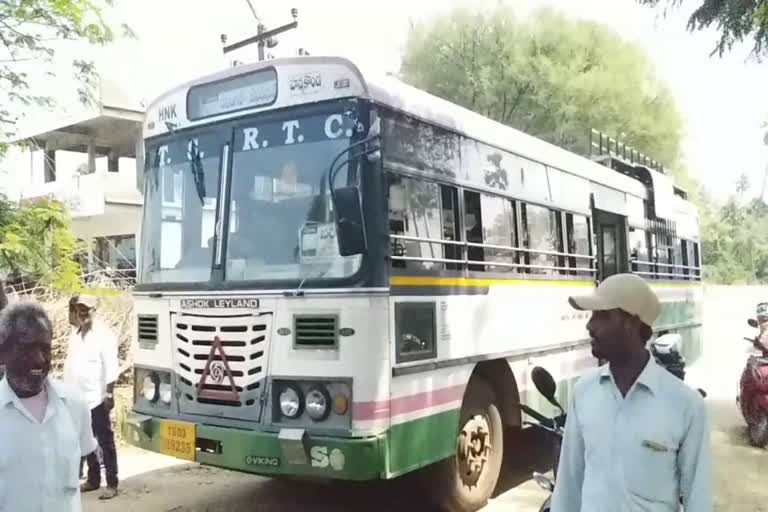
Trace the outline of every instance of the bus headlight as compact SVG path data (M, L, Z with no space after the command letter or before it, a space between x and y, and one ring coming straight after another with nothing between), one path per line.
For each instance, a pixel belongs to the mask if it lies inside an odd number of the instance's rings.
M154 406L170 406L173 396L173 391L170 373L141 368L135 368L134 381L134 399L136 403L142 403Z
M321 388L315 387L308 392L306 398L306 413L313 421L322 421L328 416L330 399L326 390Z
M300 392L292 386L285 386L279 395L279 405L281 414L288 418L293 419L297 418L302 412L302 402Z
M161 383L159 387L159 396L161 401L166 404L170 404L172 397L172 389L170 383Z
M145 399L151 402L156 402L160 396L158 396L159 390L159 379L156 373L148 375L144 378L142 389L142 393Z

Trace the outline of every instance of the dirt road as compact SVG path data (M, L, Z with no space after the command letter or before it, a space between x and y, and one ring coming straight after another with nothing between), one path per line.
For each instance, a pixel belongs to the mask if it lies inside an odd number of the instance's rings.
M85 512L135 511L139 512L292 511L352 511L429 510L413 498L418 495L410 479L359 485L278 481L217 469L177 463L173 459L126 449L120 456L123 479L121 496L110 502L99 502L93 494L84 497ZM712 429L713 466L716 490L716 511L751 512L768 512L768 452L748 447L742 420L735 403L735 394L739 375L749 352L749 345L740 338L751 333L745 321L758 301L768 299L768 288L730 288L708 288L705 305L705 356L689 373L686 379L690 384L707 390ZM516 460L505 460L505 473L499 489L500 493L485 509L489 512L502 511L536 512L546 494L527 479L533 469L545 470L535 462L543 459L542 446L532 433L506 452L515 454Z

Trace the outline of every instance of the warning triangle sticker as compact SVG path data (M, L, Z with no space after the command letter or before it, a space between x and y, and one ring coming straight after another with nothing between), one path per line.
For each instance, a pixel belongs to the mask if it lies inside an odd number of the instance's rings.
M197 386L197 392L198 398L217 400L235 401L240 402L239 394L224 350L219 337L215 336L209 355L200 380ZM205 389L206 380L211 376L211 369L217 351L223 364L225 373L230 386L230 390L219 390Z

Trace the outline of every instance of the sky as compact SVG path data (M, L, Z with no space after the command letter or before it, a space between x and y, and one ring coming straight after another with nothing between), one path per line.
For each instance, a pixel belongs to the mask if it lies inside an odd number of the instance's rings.
M745 172L758 195L768 163L768 149L762 143L761 122L768 119L768 62L761 64L748 56L751 45L743 43L722 58L708 56L717 38L714 32L689 33L685 29L687 7L701 2L684 1L682 7L664 17L661 12L638 5L632 0L484 0L465 1L389 0L385 2L366 0L251 0L258 16L270 28L292 21L290 9L296 7L299 13L299 29L282 35L278 47L271 51L276 57L294 55L300 46L314 55L340 55L350 57L363 65L397 71L410 24L458 6L469 6L482 9L506 2L523 15L538 7L551 6L569 16L608 24L626 38L641 43L657 66L657 71L674 92L685 121L684 151L687 167L720 200L734 191L737 177ZM38 90L58 96L60 105L75 104L74 96L61 95L70 72L68 64L73 56L94 58L101 73L120 86L125 93L147 104L165 91L188 80L226 68L232 59L256 61L256 46L223 56L220 35L225 32L230 43L255 34L256 22L246 0L118 0L109 18L129 24L137 36L137 40L122 40L99 50L76 44L60 45L57 57L60 80L45 82Z

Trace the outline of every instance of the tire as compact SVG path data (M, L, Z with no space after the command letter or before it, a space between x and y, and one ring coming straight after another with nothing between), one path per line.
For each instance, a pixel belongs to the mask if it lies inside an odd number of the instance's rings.
M546 499L546 500L541 506L539 510L539 512L550 512L551 506L551 496Z
M748 424L747 430L750 444L755 447L764 448L768 443L768 416L764 415L760 415L753 421Z
M494 492L500 474L503 456L503 428L495 394L491 386L484 379L476 377L470 381L464 396L458 428L455 454L448 458L435 464L424 473L425 478L423 484L441 510L452 512L475 512L485 505ZM481 452L487 453L484 460L474 455L475 468L480 467L479 471L473 471L464 453L469 451L466 447L467 432L475 432L480 434L475 439L474 448L488 446L490 450L473 450L474 454ZM487 424L488 434L482 433Z

